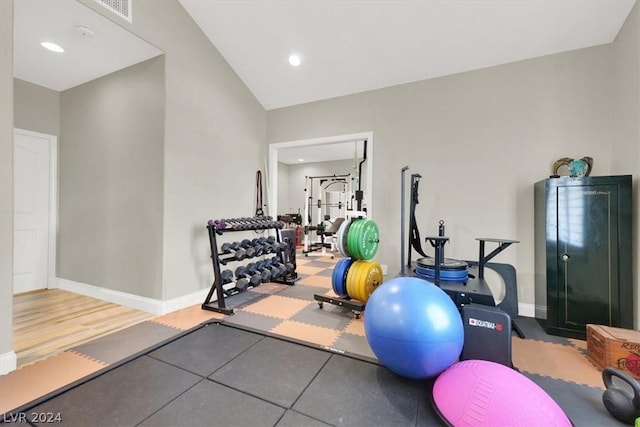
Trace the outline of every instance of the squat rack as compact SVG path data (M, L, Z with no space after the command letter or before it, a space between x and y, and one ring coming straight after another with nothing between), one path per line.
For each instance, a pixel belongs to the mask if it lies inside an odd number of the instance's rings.
M306 254L318 250L324 249L325 245L324 240L324 231L322 207L328 204L322 202L321 195L315 202L318 214L317 221L317 225L312 225L311 210L314 205L313 192L315 178L319 180L319 188L321 193L325 189L334 184L341 184L345 186L345 195L344 208L349 210L349 203L352 198L350 189L351 179L351 174L335 175L310 176L306 176L306 186L304 192L309 195L305 197L304 232L304 248L303 252ZM313 230L320 238L320 242L314 243L310 243L309 236ZM342 202L338 202L339 209L343 209Z

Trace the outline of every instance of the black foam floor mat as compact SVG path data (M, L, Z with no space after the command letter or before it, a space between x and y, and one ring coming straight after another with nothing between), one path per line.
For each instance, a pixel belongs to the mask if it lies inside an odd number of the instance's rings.
M261 426L434 426L442 424L430 404L432 381L418 381L399 377L381 365L298 342L293 342L230 325L215 322L198 328L168 343L159 345L118 366L103 371L22 411L59 414L63 425L76 426L240 426L244 427ZM533 375L527 375L554 398L578 426L599 424L618 425L598 404L600 390Z
M167 344L151 349L136 358L86 381L29 409L33 412L59 412L63 425L92 426L262 426L384 425L405 426L439 425L428 403L429 383L410 380L398 377L379 365L347 356L218 323L213 323L201 327Z

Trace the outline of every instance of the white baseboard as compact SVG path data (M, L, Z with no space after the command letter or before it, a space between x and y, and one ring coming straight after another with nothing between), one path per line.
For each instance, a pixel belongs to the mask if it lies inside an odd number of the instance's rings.
M204 289L179 297L165 301L148 298L120 291L113 290L62 278L56 278L56 287L60 289L95 298L120 305L148 312L157 315L161 315L203 302L207 295L209 289Z
M203 302L207 295L209 289L203 289L189 294L164 301L149 298L127 293L69 280L57 277L56 282L57 288L106 301L158 315L162 315ZM519 316L537 318L546 318L546 307L541 307L530 304L518 303L518 312ZM211 301L215 301L215 292Z
M532 304L528 304L520 303L518 305L518 315L524 317L530 317L532 318L537 317L536 314L536 306Z
M163 314L170 313L177 310L198 304L202 304L205 300L210 289L206 288L180 297L175 298L162 302ZM214 293L211 300L212 302L217 300L217 295Z
M17 357L15 351L10 351L0 355L0 375L4 375L15 370L17 367Z

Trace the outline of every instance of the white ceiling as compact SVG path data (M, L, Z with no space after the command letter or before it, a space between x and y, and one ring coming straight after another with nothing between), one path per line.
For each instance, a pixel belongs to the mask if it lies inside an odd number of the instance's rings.
M58 91L63 91L159 55L162 51L98 14L75 0L14 0L14 77ZM65 49L65 53L55 53L48 51L40 46L41 41L53 41ZM79 25L87 26L96 33L94 38L83 36L75 27Z
M360 0L307 1L289 0L179 0L184 7L264 107L268 110L482 68L612 42L633 5L635 0L459 0L455 1L417 0L406 1ZM293 69L288 63L288 57L294 51L302 57L302 66Z
M565 51L608 43L614 39L636 0L467 0L447 1L425 0L324 0L179 0L184 7L263 106L268 110L472 70ZM98 14L76 0L15 0L14 76L59 92L161 54L160 50ZM303 148L310 151L279 150L280 161L296 164L298 158L315 161L353 158L352 144ZM66 48L65 54L53 54L38 45L45 39L54 41ZM89 26L97 35L93 38L82 37L75 28L78 24ZM288 57L293 51L302 57L302 66L293 69L288 63Z
M352 159L362 159L364 149L364 145L363 141L354 141L350 142L344 142L332 144L314 145L308 145L299 147L285 148L278 149L278 161L287 164L297 164L313 162L319 162ZM299 159L303 159L302 163Z

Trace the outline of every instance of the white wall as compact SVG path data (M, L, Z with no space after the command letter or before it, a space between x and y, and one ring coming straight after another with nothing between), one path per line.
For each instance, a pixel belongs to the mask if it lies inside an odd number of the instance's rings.
M164 147L162 250L161 298L166 301L210 287L213 279L206 223L210 219L227 217L250 216L255 213L255 175L257 170L263 169L266 155L266 114L263 108L198 27L177 0L167 0L158 2L134 1L133 6L133 25L123 24L136 34L165 52ZM86 2L88 6L97 11L104 8Z
M13 319L12 314L13 276L13 140L14 118L13 93L13 1L0 1L0 89L0 144L0 375L15 369L16 361L15 354L12 349L12 331Z
M278 163L277 190L277 200L278 212L270 216L277 217L277 215L281 215L289 213L296 213L297 211L292 207L290 207L289 200L289 165L281 162Z
M633 174L633 185L634 211L632 232L635 237L632 242L634 273L633 280L634 284L636 307L635 320L637 328L640 317L640 310L637 305L640 282L638 268L640 263L640 166L640 10L637 3L629 15L614 43L614 71L613 138L611 162L611 170L614 175Z
M18 79L14 79L14 127L55 136L60 140L60 92L55 91L35 84Z
M612 47L607 45L494 67L481 70L267 112L269 143L299 140L371 131L374 137L373 180L374 217L380 228L381 244L375 260L389 265L389 272L400 271L400 169L407 164L410 173L422 174L417 219L422 235L436 234L438 220L444 219L450 243L447 256L462 259L477 259L477 236L521 240L494 260L514 264L518 270L519 300L533 311L534 293L533 183L550 175L552 163L558 158L590 156L595 159L593 175L610 174L612 114Z
M67 90L60 94L60 142L58 248L57 274L60 278L158 300L162 300L162 252L164 149L164 119L165 77L164 56L159 56Z

